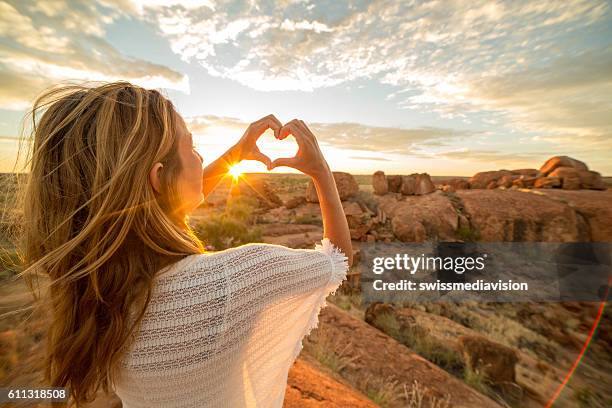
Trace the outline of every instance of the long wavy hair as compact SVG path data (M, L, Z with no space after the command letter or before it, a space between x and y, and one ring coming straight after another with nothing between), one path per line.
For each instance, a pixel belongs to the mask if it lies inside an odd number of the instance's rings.
M181 171L176 128L176 112L171 102L157 91L145 89L125 81L94 86L65 85L49 89L36 99L27 119L30 125L27 181L22 193L21 252L24 269L22 273L46 314L47 327L43 368L45 382L50 386L69 387L72 405L93 401L98 390L109 391L121 359L148 305L156 272L187 255L204 252L202 244L189 228L184 215L176 213L177 196L176 181ZM155 162L163 163L161 194L156 194L149 181L149 172Z

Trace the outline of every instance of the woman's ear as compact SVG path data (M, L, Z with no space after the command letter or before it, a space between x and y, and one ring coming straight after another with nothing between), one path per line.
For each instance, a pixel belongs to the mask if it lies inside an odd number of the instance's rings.
M151 185L156 193L161 194L161 172L163 168L163 164L158 162L153 165L153 166L150 171L149 176L149 180L151 184Z

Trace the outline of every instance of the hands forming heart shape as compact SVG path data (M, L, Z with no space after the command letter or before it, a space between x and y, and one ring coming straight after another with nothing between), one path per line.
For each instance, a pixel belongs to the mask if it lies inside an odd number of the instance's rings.
M272 114L250 124L242 137L234 147L238 160L256 160L264 163L269 171L280 166L291 167L311 176L315 176L329 169L317 142L316 138L304 122L298 119L294 119L284 125ZM287 136L292 135L296 140L298 146L298 150L295 156L290 158L278 158L273 161L270 158L260 151L256 143L267 129L273 129L275 138L279 140L284 140Z

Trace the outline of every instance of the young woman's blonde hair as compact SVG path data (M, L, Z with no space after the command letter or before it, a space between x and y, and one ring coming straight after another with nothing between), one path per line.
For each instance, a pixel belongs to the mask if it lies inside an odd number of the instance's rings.
M176 113L172 103L158 92L123 82L95 86L67 85L50 89L37 98L31 111L31 133L27 180L22 197L21 250L24 266L23 274L44 308L48 322L44 365L45 379L49 386L69 387L73 403L79 404L93 400L99 388L108 392L121 357L149 302L154 274L161 268L187 255L204 252L202 245L188 226L183 215L174 212L177 200L176 179L181 170L176 129ZM155 162L163 163L161 194L156 194L149 182L149 172ZM41 286L46 288L43 294L38 293Z

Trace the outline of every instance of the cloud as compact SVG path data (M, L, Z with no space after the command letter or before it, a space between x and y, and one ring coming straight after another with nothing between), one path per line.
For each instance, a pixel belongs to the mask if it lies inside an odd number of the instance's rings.
M322 146L330 146L340 150L357 151L362 151L367 154L367 160L386 160L382 158L375 158L370 154L374 152L383 154L418 155L422 147L434 142L442 144L471 136L471 132L432 127L408 129L370 126L357 123L306 123ZM194 135L211 135L218 129L230 130L238 136L242 134L249 124L236 118L222 117L211 115L184 117L187 126Z
M109 81L123 79L146 87L179 89L185 91L189 90L188 77L163 66L123 55L103 39L105 27L124 14L122 6L124 1L102 0L98 3L85 1L55 2L36 2L30 1L10 2L0 2L0 37L3 41L0 45L0 108L20 110L29 107L36 95L45 88L60 81Z
M337 2L325 6L306 2L283 2L276 5L252 2L229 6L225 1L216 2L214 7L186 7L182 5L144 7L142 17L157 25L175 52L184 60L198 63L214 76L231 79L251 88L264 91L292 90L311 91L360 79L373 80L396 88L389 96L400 108L417 110L470 122L473 118L511 128L556 136L560 134L579 136L590 141L609 133L610 41L602 38L612 20L609 2L602 0L539 1L423 1L417 2L381 1L373 3Z
M391 161L391 159L386 158L382 157L364 156L350 156L347 158L351 159L360 160L364 160L369 161L367 160L382 161Z

